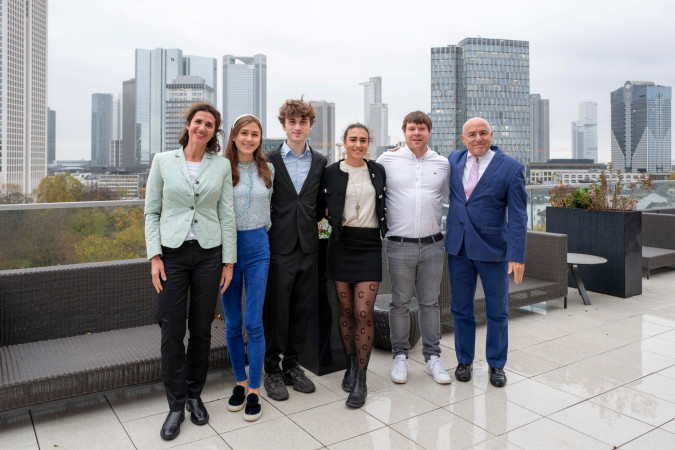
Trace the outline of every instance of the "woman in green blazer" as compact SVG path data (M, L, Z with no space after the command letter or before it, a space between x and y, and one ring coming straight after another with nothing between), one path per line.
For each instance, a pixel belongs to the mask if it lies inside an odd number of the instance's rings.
M233 265L236 261L236 234L231 167L228 160L217 155L220 150L217 134L222 133L220 113L209 103L197 103L187 112L186 125L179 138L182 149L156 154L153 159L146 189L145 224L147 255L151 261L152 281L158 293L157 315L161 331L162 374L170 409L160 433L163 439L170 440L178 436L184 417L184 408L191 412L191 421L198 425L207 424L209 416L200 397L206 378L211 338L211 327L219 289L222 294L232 279ZM190 335L186 352L184 344L186 320ZM188 289L190 293L189 315L187 297Z

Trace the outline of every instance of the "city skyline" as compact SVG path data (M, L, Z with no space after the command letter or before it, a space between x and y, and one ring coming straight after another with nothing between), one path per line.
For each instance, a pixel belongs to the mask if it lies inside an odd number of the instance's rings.
M480 5L486 11L480 21L461 20L476 12L467 1L436 5L416 15L405 13L410 4L395 0L385 7L353 2L321 7L301 0L291 12L272 2L255 2L246 6L207 1L200 7L206 12L184 26L185 6L183 2L119 2L114 5L74 4L67 0L50 4L49 37L50 84L48 105L59 112L57 136L57 159L87 158L89 153L89 130L81 128L88 123L90 95L96 92L121 92L121 82L134 77L134 49L139 48L181 48L184 53L220 58L224 54L267 54L268 63L267 137L284 136L276 117L279 105L287 98L323 99L336 103L336 135L353 120L364 120L361 82L376 74L383 78L383 95L389 106L389 134L393 143L401 139L400 122L405 114L414 109L430 110L430 49L476 36L499 39L524 40L530 42L530 90L550 99L551 157L571 157L569 122L576 115L579 102L589 100L599 103L599 160L610 160L609 93L628 79L652 79L671 87L675 82L675 63L662 55L671 54L669 14L675 6L647 0L637 9L632 2L618 1L610 9L576 1L553 5L522 1L509 4L487 1ZM320 21L330 16L330 27L316 35L291 30L294 21L299 25ZM223 27L223 17L244 17L249 6L264 11L255 17L255 28L241 20L229 20ZM357 33L345 33L354 11L371 24ZM96 42L106 42L106 52L99 51ZM415 29L414 37L397 29ZM576 7L584 10L584 14L572 14ZM78 31L73 33L71 24L78 23ZM198 30L210 30L207 35ZM218 73L220 87L222 73Z

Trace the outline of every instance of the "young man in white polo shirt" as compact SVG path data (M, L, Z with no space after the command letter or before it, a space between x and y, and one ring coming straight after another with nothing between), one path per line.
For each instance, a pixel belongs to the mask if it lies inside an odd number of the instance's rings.
M407 379L409 340L409 314L411 297L416 296L419 306L419 321L423 344L423 352L426 363L425 369L437 383L448 384L451 380L444 363L440 359L440 310L438 302L445 253L441 228L443 204L449 201L449 161L427 147L432 126L430 117L422 111L410 112L404 119L402 128L407 145L395 152L386 152L376 160L385 167L387 192L387 220L389 228L385 245L389 273L391 282L390 327L392 350L394 361L390 377L394 383L405 383Z

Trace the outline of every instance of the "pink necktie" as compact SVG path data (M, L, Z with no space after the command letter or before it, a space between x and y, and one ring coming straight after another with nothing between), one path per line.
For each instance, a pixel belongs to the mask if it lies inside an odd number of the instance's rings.
M465 186L464 187L466 198L468 199L476 186L478 181L478 165L479 167L478 158L476 155L469 155L473 159L473 163L470 172L469 177Z

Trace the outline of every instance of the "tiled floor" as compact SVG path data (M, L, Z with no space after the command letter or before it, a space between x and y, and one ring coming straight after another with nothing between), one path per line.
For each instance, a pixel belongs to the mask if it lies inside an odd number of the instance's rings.
M384 351L374 351L368 376L369 393L365 407L355 411L344 405L346 395L340 388L342 372L314 378L318 390L310 395L290 391L290 400L275 403L263 395L263 416L255 423L244 422L243 412L230 413L225 406L233 385L232 372L211 373L203 396L210 413L210 424L199 427L186 420L176 441L162 442L158 434L168 409L161 384L157 384L74 399L0 414L0 449L146 448L243 449L462 448L489 449L656 449L675 448L675 270L654 272L650 280L643 279L643 295L624 300L591 292L592 306L584 306L576 292L570 289L569 308L562 309L562 299L511 312L509 359L507 363L508 386L499 390L489 385L485 359L476 360L472 382L437 385L424 371L423 358L419 344L409 355L410 366L408 383L396 386L388 380L392 357ZM442 338L443 359L451 369L456 366L452 331L445 331ZM477 356L484 353L485 325L478 329Z

